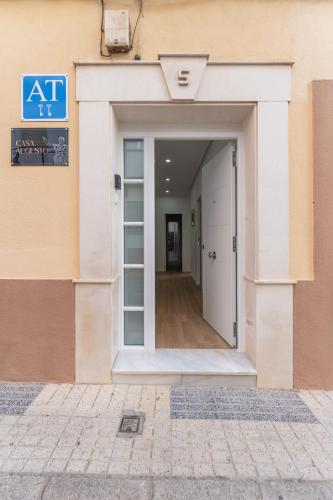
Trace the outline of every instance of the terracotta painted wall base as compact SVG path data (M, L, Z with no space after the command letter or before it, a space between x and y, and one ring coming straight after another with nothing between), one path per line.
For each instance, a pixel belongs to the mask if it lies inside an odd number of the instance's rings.
M75 295L74 286L70 280L0 280L0 380L7 381L39 381L72 382L75 377Z
M294 306L294 386L300 388L333 388L333 194L333 137L332 133L333 115L333 79L313 82L313 122L314 218L314 282L302 282L295 287Z

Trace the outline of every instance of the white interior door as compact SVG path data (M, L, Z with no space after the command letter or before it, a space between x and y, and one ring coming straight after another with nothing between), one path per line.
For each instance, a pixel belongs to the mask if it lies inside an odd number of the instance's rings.
M235 234L235 169L233 165L233 154L234 144L228 143L221 149L219 143L213 143L210 158L204 166L202 172L202 236L203 250L202 254L203 290L203 317L218 333L222 337L232 346L236 346L236 339L234 335L234 323L236 319L236 254L233 249L233 238Z

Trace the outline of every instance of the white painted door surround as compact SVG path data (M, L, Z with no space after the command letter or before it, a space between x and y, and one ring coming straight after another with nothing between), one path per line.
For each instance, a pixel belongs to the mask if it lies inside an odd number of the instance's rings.
M244 169L243 197L244 211L243 230L240 236L240 244L244 251L244 263L239 294L239 318L244 340L239 346L239 350L246 352L256 367L258 387L292 387L293 379L292 325L293 317L293 282L289 278L289 253L288 104L291 87L291 64L263 64L208 62L208 55L164 55L160 56L159 61L91 62L76 64L76 93L79 106L80 198L80 278L75 280L76 286L76 381L81 382L110 382L112 364L118 349L119 293L119 247L116 236L119 217L119 194L113 189L113 176L119 169L119 150L117 146L121 124L117 118L117 106L127 103L129 119L145 122L151 114L157 116L156 127L169 120L173 106L185 106L184 119L191 130L196 117L208 105L215 128L221 112L237 115L237 107L252 104L251 110L241 124L242 146L239 151L241 163ZM184 70L189 71L184 85Z

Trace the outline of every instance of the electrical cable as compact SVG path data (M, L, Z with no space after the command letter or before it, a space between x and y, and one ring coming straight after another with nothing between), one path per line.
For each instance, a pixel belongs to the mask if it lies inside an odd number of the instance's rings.
M139 20L140 17L142 12L143 6L143 0L139 0L140 2L140 7L138 15L136 21L133 33L131 42L130 49L131 50L133 49L133 45L135 37L135 35L137 27Z

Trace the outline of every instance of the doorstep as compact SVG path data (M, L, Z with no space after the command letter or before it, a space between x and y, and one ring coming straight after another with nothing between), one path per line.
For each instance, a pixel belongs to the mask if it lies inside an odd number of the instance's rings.
M118 352L112 371L112 383L129 384L150 384L157 385L161 384L176 385L218 386L216 385L232 386L255 387L257 373L251 362L244 353L229 349L156 349L155 351L145 352L141 350L126 350Z

